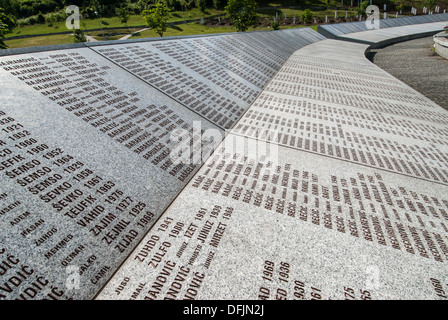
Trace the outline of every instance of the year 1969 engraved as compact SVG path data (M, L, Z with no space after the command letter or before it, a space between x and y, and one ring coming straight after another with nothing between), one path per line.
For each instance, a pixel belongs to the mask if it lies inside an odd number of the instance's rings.
M281 283L282 282L288 283L289 279L290 268L290 264L286 262L280 262L280 265L277 271L278 273L278 279ZM273 281L272 280L274 276L274 271L275 263L271 261L265 261L263 268L263 280L269 281Z
M263 273L262 278L265 282L276 283L285 285L288 284L290 277L290 264L287 262L281 262L276 265L274 262L267 260L264 263L262 273ZM286 290L282 288L278 288L273 291L275 299L279 300L283 300L287 299L288 294ZM265 287L260 287L259 299L266 300L270 298L271 290Z
M273 262L269 261L265 261L265 263L263 267L263 277L262 275L263 280L270 281L272 281L272 279L274 275L274 268L275 264Z

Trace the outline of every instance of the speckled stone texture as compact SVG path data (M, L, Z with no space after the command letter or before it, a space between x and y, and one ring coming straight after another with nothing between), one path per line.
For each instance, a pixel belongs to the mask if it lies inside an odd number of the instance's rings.
M448 112L367 60L364 55L367 45L324 40L296 51L280 70L213 155L194 177L99 295L99 299L413 299L446 299L448 197L448 173L445 160L448 150L446 143ZM262 141L270 141L277 146L275 153L260 157L259 149L267 150ZM237 137L243 138L236 146L229 143Z
M76 46L40 52L24 50L0 57L0 81L2 97L0 104L0 223L2 230L0 237L0 299L90 299L94 297L197 171L216 145L256 98L262 89L292 53L302 47L324 38L307 27L301 30L254 33L142 42L109 43L90 47ZM124 58L136 58L133 62L110 53L124 53ZM181 140L188 149L177 148ZM183 156L184 162L177 162L179 156Z
M199 166L187 165L174 171L176 166L170 163L171 133L179 127L190 131L193 121L199 121L203 129L220 129L121 70L88 49L77 49L66 52L56 52L1 58L4 68L0 74L2 86L2 124L1 140L5 149L2 159L2 189L8 196L0 202L2 208L19 201L19 206L1 216L2 227L1 242L8 255L12 255L34 270L31 279L41 275L50 282L44 287L27 289L30 283L24 279L7 297L46 298L51 284L65 297L84 298L92 297L114 271L117 266L174 198ZM68 266L78 267L81 271L79 289L68 290L66 286ZM21 66L30 64L19 71L7 70L8 66ZM5 281L15 273L12 267L5 276ZM36 78L31 75L38 72L45 73ZM20 60L24 61L8 64Z
M152 41L105 43L67 49L0 57L0 79L2 98L0 105L0 223L3 231L0 235L0 298L5 299L346 299L446 299L448 248L448 113L438 105L365 58L366 44L327 39L308 28L291 30ZM394 40L397 35L391 27L371 41ZM401 35L412 35L416 28L403 27ZM175 158L186 155L187 163L176 163ZM185 142L186 149L176 149L178 141ZM218 146L214 153L201 152Z
M370 55L370 59L377 65L435 102L447 110L448 110L448 92L444 88L448 82L448 60L444 59L432 51L434 43L432 36L427 38L412 40L392 45L382 49L371 50Z

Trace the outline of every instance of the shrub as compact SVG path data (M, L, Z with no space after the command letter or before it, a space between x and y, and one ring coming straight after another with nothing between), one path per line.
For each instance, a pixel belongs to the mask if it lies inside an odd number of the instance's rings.
M32 16L30 17L29 17L26 19L25 20L28 25L32 25L37 24L37 20L36 16Z
M366 12L367 7L371 4L370 3L368 0L365 1L364 0L356 10L356 15L358 16L365 17L367 15Z
M153 29L162 37L168 26L169 10L163 3L159 2L149 10L143 10L143 17L148 27L150 27Z
M307 9L303 12L302 17L302 21L304 21L306 23L310 23L314 17L314 16L310 9Z
M242 32L246 31L250 27L256 27L258 24L258 17L256 11L259 5L253 0L229 0L228 4L225 8L226 12L226 17L231 19L232 23L238 32Z
M197 7L201 12L205 12L206 10L206 1L204 0L196 0L195 3Z
M7 25L7 16L2 8L0 8L0 49L6 49L7 47L5 43L1 40L4 36L9 30L9 29Z
M87 40L85 36L83 31L80 29L75 29L74 34L74 43L79 43L86 42Z
M36 23L40 24L44 24L45 23L45 19L44 15L40 12L39 13L36 17Z

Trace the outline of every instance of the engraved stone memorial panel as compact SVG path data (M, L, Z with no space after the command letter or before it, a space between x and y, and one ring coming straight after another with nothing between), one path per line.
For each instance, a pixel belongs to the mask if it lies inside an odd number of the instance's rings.
M345 43L342 49L339 41L324 40L298 50L283 66L217 150L197 173L99 295L99 299L370 299L428 299L445 298L447 266L448 256L448 201L446 136L447 132L447 113L443 109L369 62L364 56L365 45Z
M448 193L447 187L433 184L315 155L280 147L279 162L256 162L237 154L225 153L212 158L170 207L99 296L100 299L326 299L415 299L438 298L431 281L446 281L448 253L446 243L448 199L439 195Z
M243 114L259 94L267 83L294 51L313 42L324 39L324 37L307 28L302 30L287 30L277 33L256 33L249 35L226 35L218 37L211 37L117 45L112 47L92 47L95 51L137 76L141 79L195 112L201 115L223 129L230 129Z
M0 208L2 231L0 238L1 281L0 299L89 299L95 296L208 157L225 134L223 129L232 127L294 50L324 38L310 29L277 32L274 36L269 33L164 41L156 41L32 53L0 57L0 78L2 97L0 105L0 169L1 177Z
M0 292L3 298L91 298L101 287L198 168L200 163L175 164L170 155L174 145L173 137L177 129L191 134L194 149L208 143L194 138L204 130L212 129L222 132L219 128L180 105L88 49L0 58L3 72L0 75L2 85L1 126L0 136L2 147L1 161L2 181L1 218L2 228L1 241L4 258L11 257L16 263L8 262L3 278L7 289ZM66 278L76 276L76 267L79 271L79 289L67 290Z
M364 54L368 45L328 39L308 28L292 30L94 45L71 49L12 55L0 57L0 185L0 299L365 299L446 299L448 248L448 112L367 60Z

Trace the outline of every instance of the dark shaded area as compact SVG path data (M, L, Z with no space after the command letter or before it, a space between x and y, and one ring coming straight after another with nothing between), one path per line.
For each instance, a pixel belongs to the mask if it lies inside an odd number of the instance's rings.
M183 31L184 30L180 27L176 25L169 25L168 27L175 30L179 31Z
M447 88L448 80L448 60L441 57L433 50L434 43L431 36L426 38L412 40L396 44L380 49L371 50L367 56L372 62L424 95L448 111L448 92Z

